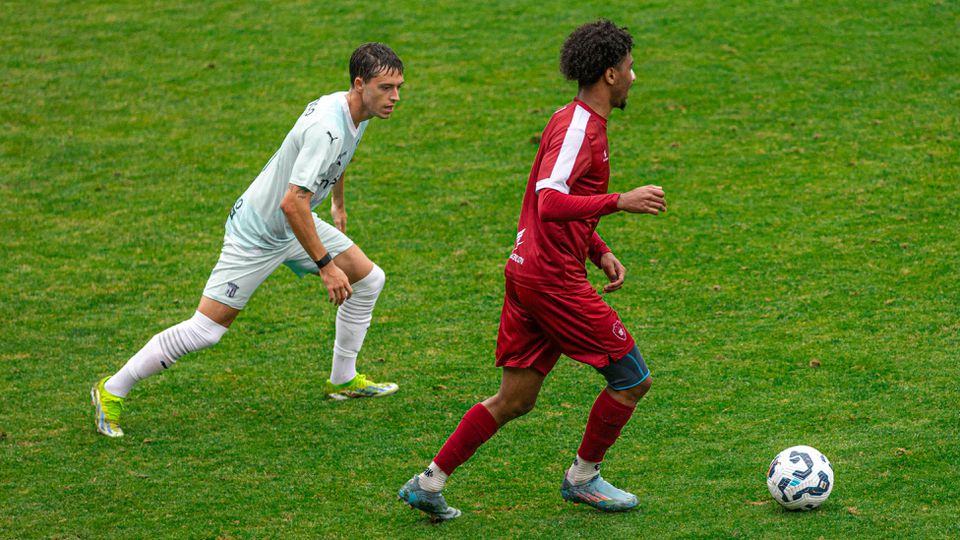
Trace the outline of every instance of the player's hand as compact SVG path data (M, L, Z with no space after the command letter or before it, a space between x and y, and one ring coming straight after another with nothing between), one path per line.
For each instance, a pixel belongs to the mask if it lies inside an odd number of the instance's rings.
M335 263L330 262L319 271L320 276L328 292L329 301L339 306L352 295L352 288L346 275Z
M618 200L617 205L618 210L634 213L646 213L655 215L666 211L665 193L660 186L649 185L640 187L621 194Z
M611 282L603 287L603 293L609 293L619 289L624 284L626 269L614 255L612 252L602 254L600 262L601 268Z
M347 214L344 207L331 206L331 214L333 221L334 226L339 230L344 233L346 233Z

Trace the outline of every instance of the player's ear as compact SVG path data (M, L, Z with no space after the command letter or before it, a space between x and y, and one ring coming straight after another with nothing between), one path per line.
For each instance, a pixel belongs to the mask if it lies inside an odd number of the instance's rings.
M353 89L357 91L362 93L364 82L362 78L358 76L354 79L353 84Z
M610 85L615 85L617 78L619 74L616 67L610 67L605 70L603 78Z

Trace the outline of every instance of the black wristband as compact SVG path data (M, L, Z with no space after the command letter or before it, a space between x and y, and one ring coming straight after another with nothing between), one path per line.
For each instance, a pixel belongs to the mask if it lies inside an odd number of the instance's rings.
M332 259L329 253L327 253L320 259L315 261L316 265L317 265L318 269L322 269L332 261Z

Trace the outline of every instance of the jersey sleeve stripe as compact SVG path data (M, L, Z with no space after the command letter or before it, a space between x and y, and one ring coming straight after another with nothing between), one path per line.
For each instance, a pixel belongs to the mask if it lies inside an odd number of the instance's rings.
M568 195L570 190L567 183L583 142L589 114L585 109L577 105L571 122L565 134L559 154L549 177L536 181L536 192L548 187Z

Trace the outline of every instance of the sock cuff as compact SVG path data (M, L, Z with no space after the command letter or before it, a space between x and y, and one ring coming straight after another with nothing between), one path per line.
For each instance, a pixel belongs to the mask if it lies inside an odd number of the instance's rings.
M385 272L374 262L371 272L350 286L354 289L354 294L366 292L368 291L378 293L383 289L385 282Z
M618 401L605 389L600 392L596 404L600 409L598 411L603 419L609 422L620 424L625 424L627 420L631 417L636 407L626 405Z
M579 460L580 464L583 465L587 464L592 465L597 465L603 462L595 462L582 456L578 449L578 451L576 455L576 459Z
M495 419L482 403L478 403L465 413L457 427L432 461L447 475L451 475L456 468L469 459L480 446L494 435L499 427Z
M499 428L499 425L486 407L481 403L477 403L465 414L464 419L476 427L486 439L492 437Z
M218 340L227 332L228 328L217 323L199 311L196 311L189 321L191 324L195 325L204 331L216 337Z

